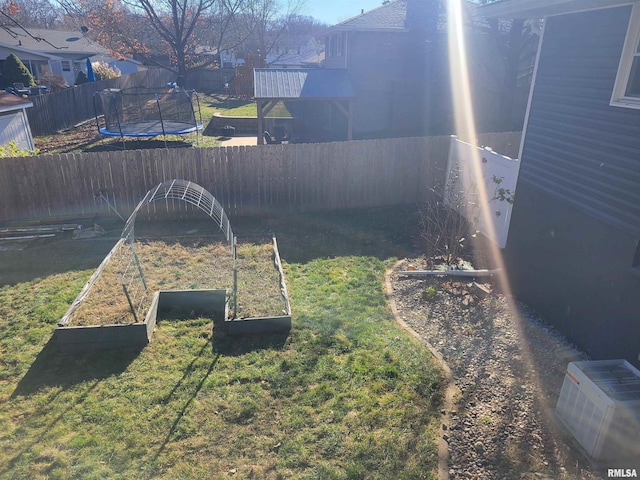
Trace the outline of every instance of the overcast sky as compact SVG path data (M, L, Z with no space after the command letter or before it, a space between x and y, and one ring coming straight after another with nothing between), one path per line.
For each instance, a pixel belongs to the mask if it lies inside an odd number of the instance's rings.
M382 0L306 0L306 5L301 14L311 16L330 25L334 25L354 16L359 15L362 9L367 11L379 6L382 4Z

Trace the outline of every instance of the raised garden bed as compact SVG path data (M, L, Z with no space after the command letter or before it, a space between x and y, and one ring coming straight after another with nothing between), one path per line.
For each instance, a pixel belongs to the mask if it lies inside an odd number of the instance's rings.
M70 310L60 322L56 331L57 339L63 353L78 353L116 348L141 348L150 341L156 322L166 315L176 318L210 317L231 334L260 333L289 330L291 319L276 242L263 239L238 241L236 262L238 291L235 317L233 317L233 259L228 245L218 238L137 239L134 245L147 289L143 284L121 276L124 262L131 262L130 251L121 239L91 278ZM139 271L134 264L129 270L136 279Z

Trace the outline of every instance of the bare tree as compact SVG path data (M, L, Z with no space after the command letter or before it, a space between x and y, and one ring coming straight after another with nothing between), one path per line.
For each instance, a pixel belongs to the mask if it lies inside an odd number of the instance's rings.
M158 34L169 47L175 59L178 75L186 74L190 53L193 54L195 46L193 40L194 30L204 12L213 7L220 0L165 0L160 2L151 0L130 0L126 2L132 9L142 9L146 17Z
M250 4L246 10L246 20L249 24L251 29L251 34L245 45L245 51L258 54L264 58L275 48L281 38L286 32L293 19L298 18L300 12L306 4L306 0L289 0L284 10L276 0L249 0Z
M54 28L59 20L62 12L57 6L53 5L47 0L5 0L0 5L0 10L10 17L3 16L4 22L8 22L8 25L15 25L17 23L27 28Z
M305 0L290 0L284 7L276 0L225 0L218 4L217 8L210 10L200 26L197 35L203 44L211 46L218 52L227 51L234 52L244 55L250 54L264 56L272 50L283 33L288 32L292 28L298 30L303 23L307 27L313 26L315 32L325 26L308 17L302 17L297 13L305 6ZM306 28L305 33L310 33L310 29Z
M206 16L200 27L201 34L200 35L204 43L215 48L216 52L219 53L224 50L232 51L239 48L251 34L251 26L245 21L246 13L250 2L246 0L223 0L217 4L215 8L210 10L209 15Z
M92 27L92 34L102 41L108 40L105 47L115 50L128 49L132 52L147 55L151 53L166 53L171 56L177 73L181 75L185 74L190 62L195 54L195 42L194 31L205 13L228 0L110 0L106 1L96 0L57 0L68 16L76 20L87 21ZM150 30L155 33L150 36Z
M31 33L29 23L23 25L22 21L25 17L22 13L20 5L12 1L5 1L0 4L0 28L7 32L15 38L20 34L25 34L38 41L41 41L50 45L56 48L62 48L52 44L45 39L37 36Z
M516 115L518 90L522 85L529 86L533 73L533 66L539 37L536 33L539 20L531 20L515 19L506 21L495 19L489 19L489 33L493 37L504 66L504 75L501 81L501 96L498 128L505 131L521 129L524 118L524 108ZM528 92L528 88L524 88L524 92Z
M56 0L64 12L61 22L65 28L83 31L85 35L111 51L113 55L124 56L129 56L133 54L143 54L149 51L147 45L160 43L160 39L148 25L145 18L141 15L133 12L120 0L103 1L99 0Z
M482 29L492 37L503 65L503 77L499 81L501 89L499 115L497 127L502 130L516 130L522 128L522 123L524 119L524 110L517 113L517 97L519 87L529 85L533 74L533 67L542 20L536 19L527 20L519 19L503 19L491 18L486 20L486 24L476 23ZM481 5L495 2L497 0L478 0ZM523 90L528 93L528 87Z
M277 38L286 28L289 19L295 18L306 0L289 0L282 15L281 5L275 0L57 0L68 17L89 28L89 33L98 42L115 52L123 54L137 53L147 60L155 54L170 54L177 75L185 75L190 67L207 65L199 58L198 46L214 46L218 53L225 49L265 54L275 45Z
M306 34L316 36L320 35L331 26L310 16L306 15L293 14L289 16L287 24L287 33L297 35Z

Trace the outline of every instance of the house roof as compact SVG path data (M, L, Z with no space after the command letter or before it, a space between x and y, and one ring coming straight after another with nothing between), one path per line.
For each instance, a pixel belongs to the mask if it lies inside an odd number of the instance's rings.
M100 53L95 55L91 57L91 62L103 62L109 64L113 62L124 62L132 64L137 66L139 65L143 65L143 63L139 61L130 58L126 58L121 56L115 56L107 54Z
M108 50L83 35L82 32L54 30L30 28L28 30L31 35L27 34L24 30L17 28L11 29L0 29L0 43L13 47L44 53L61 57L70 57L85 58L93 55L97 53L108 53Z
M283 66L301 67L304 65L318 65L325 56L319 57L322 50L311 35L297 35L292 37L284 36L276 45L277 48L272 48L265 58L267 65L274 67Z
M267 56L266 61L268 65L275 67L279 65L284 66L295 66L312 65L318 66L324 58L324 52L308 51L298 54L291 54L271 55Z
M346 20L334 26L330 29L351 30L366 30L373 29L378 30L382 29L397 30L404 30L407 10L407 0L395 0Z
M255 98L270 99L325 99L348 98L354 97L354 91L346 71L342 69L254 69L254 80Z
M424 5L421 0L392 0L385 4L344 21L328 29L329 32L334 31L374 31L378 32L383 31L392 32L407 31L411 27L410 23L419 23L424 21L424 15L430 15L431 8ZM437 27L439 31L446 31L446 14L445 9L441 7L438 12L438 18ZM475 8L475 4L468 0L463 0L463 7L467 9Z
M0 113L1 113L19 110L31 107L33 107L33 103L21 97L8 93L4 92L0 92Z
M322 52L312 55L304 59L302 62L305 65L320 65L325 59L325 53L323 50Z
M487 17L514 18L539 18L595 8L628 4L630 0L504 0L478 7L476 12L480 15Z
M33 50L19 46L11 45L0 42L0 47L5 48L8 50L23 53L27 55L30 55L34 57L38 57L49 60L60 60L61 57Z

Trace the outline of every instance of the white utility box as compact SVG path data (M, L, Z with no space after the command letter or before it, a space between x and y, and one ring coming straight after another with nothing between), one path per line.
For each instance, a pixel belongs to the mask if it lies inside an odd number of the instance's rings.
M625 360L618 360L569 362L556 408L556 412L560 420L593 459L598 461L607 460L640 458L640 372Z

